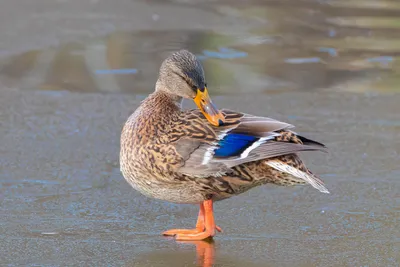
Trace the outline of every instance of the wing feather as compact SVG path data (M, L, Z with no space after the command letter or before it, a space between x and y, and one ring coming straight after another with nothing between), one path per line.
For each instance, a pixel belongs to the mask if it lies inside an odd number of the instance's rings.
M197 110L186 111L187 116L190 120L183 118L185 120L184 127L192 129L185 131L191 133L176 141L175 145L177 152L183 157L183 163L179 170L181 173L199 177L218 176L231 172L233 167L243 163L272 158L279 156L305 151L326 151L325 146L318 142L299 136L287 129L295 127L290 124L269 118L250 115L228 110L222 110L225 116L226 121L224 125L220 127L216 127L209 124L205 117ZM201 128L201 134L196 134ZM206 134L207 140L203 139Z

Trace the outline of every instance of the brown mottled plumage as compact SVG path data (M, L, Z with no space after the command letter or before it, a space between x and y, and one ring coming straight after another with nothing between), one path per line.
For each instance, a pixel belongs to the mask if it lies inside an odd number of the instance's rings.
M159 79L156 84L156 91L143 101L137 110L129 117L122 131L120 159L122 173L131 186L146 196L177 203L200 203L200 210L198 224L195 230L185 230L177 229L165 232L166 235L176 235L181 240L201 239L215 235L215 229L220 230L214 223L212 215L212 202L224 199L239 194L259 185L269 183L280 185L291 185L308 183L322 192L328 193L321 180L311 173L296 153L302 151L325 150L324 145L300 136L289 130L292 125L272 119L226 110L218 111L208 98L203 69L194 55L185 50L180 50L165 60L161 66ZM202 96L202 101L197 103L200 109L183 111L181 107L182 98L196 99L196 95ZM245 146L235 150L236 142L229 143L227 138L238 136L253 139ZM234 153L226 155L218 148L226 146L232 148Z

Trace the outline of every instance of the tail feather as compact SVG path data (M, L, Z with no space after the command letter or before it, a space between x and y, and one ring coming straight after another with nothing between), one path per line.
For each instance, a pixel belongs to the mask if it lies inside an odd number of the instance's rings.
M329 193L322 180L321 180L312 174L299 169L292 166L278 159L273 159L271 160L265 161L266 164L273 168L282 172L287 173L294 176L304 180L304 181L308 183L321 192L325 193Z
M314 140L309 139L303 136L297 135L297 137L301 140L304 145L311 145L318 146L326 148L327 147L323 144Z

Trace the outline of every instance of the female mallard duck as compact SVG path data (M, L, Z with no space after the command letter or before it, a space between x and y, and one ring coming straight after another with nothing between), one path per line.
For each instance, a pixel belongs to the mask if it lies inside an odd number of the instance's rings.
M228 110L218 110L209 97L203 69L200 63L193 54L183 49L173 54L162 63L154 93L148 96L128 119L123 128L121 138L120 164L122 173L131 186L146 196L177 203L196 203L201 205L195 230L173 229L162 233L166 235L175 235L177 240L202 240L215 235L216 230L222 231L214 222L213 202L237 195L259 185L269 183L288 186L289 185L309 183L321 192L329 193L322 181L313 174L298 157L297 152L304 151L325 150L325 145L295 134L290 129L292 125L265 117L261 117ZM199 109L183 111L180 106L183 98L193 99Z

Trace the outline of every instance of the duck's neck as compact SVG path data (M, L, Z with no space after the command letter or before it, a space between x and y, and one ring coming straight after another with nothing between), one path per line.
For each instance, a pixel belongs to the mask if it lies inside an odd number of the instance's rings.
M182 107L183 98L182 97L171 93L166 89L165 90L165 85L164 85L158 80L156 84L155 90L155 94L157 94L171 100L173 102L180 108Z

